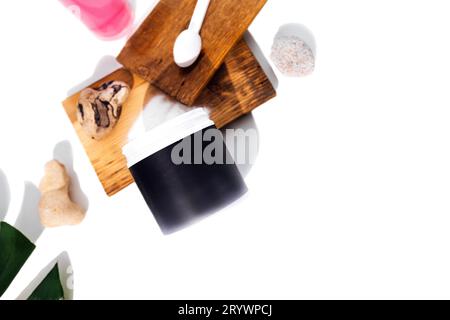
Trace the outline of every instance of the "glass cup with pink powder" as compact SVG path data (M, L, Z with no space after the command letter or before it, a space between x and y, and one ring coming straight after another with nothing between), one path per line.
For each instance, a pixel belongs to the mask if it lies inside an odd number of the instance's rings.
M130 4L127 0L58 0L71 11L95 34L100 38L106 40L112 40L122 37L131 28L134 18L133 10Z

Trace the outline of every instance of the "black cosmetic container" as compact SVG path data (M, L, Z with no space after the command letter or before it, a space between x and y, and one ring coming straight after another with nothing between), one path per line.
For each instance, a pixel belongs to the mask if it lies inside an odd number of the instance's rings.
M186 226L207 215L211 214L235 201L247 192L247 187L239 171L226 147L222 134L215 126L204 109L196 109L179 116L159 126L127 144L122 150L127 160L129 168L140 191L162 230L166 234L174 232Z

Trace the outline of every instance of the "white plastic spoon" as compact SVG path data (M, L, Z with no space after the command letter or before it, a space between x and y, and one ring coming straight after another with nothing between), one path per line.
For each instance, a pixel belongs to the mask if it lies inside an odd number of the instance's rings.
M198 0L195 10L188 29L183 31L178 37L175 43L173 52L174 56L174 60L177 65L182 68L186 68L192 65L199 57L202 47L202 40L199 34L211 0Z

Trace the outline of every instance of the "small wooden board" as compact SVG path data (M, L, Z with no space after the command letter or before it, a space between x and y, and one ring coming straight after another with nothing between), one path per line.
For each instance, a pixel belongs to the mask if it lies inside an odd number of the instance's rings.
M148 81L175 99L186 105L193 105L213 76L222 64L226 56L242 36L261 9L268 0L212 0L205 19L201 32L203 47L202 53L198 60L192 67L185 69L180 68L173 62L173 46L178 35L187 28L191 19L197 0L161 0L134 35L130 39L118 57L118 61L126 68Z
M119 80L128 83L132 88L129 98L124 106L120 120L112 132L101 141L93 140L84 133L77 120L76 113L79 95L78 93L66 99L63 103L65 109L107 194L111 196L133 183L133 179L127 167L126 161L121 150L128 141L128 136L131 128L144 108L153 96L160 94L160 91L153 87L148 82L124 69L120 69L89 87L97 87L103 83L112 80ZM257 107L276 96L275 90L244 40L240 40L225 59L224 63L207 86L202 92L196 104L207 107L211 112L211 117L218 127L222 127L241 116L250 112Z

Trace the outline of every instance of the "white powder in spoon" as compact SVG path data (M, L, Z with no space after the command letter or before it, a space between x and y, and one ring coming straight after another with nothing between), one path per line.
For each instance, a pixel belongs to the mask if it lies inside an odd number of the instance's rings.
M280 71L282 73L287 76L298 77L306 76L312 73L315 67L315 58L312 50L303 40L296 36L291 35L289 36L284 35L282 36L276 36L272 49L271 58L273 62Z

